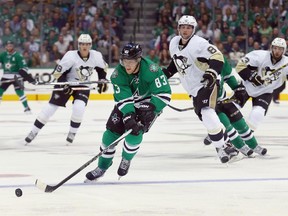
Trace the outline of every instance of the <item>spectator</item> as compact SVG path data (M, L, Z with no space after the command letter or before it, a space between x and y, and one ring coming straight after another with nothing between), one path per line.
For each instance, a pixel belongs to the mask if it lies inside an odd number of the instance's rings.
M207 40L208 40L212 41L213 37L213 33L212 30L207 29L207 27L204 23L204 25L202 25L201 29L196 32L196 36L197 35L206 39Z
M157 56L159 55L156 55L156 50L154 49L150 49L147 56L146 57L146 58L151 60L152 61L157 64L159 64L160 60L161 59Z
M268 50L270 46L270 43L268 37L264 36L263 36L262 35L261 42L260 46L262 50Z
M232 50L233 51L229 52L229 57L231 61L231 65L234 67L235 67L239 60L244 56L244 52L240 49L238 44L237 42L233 42L232 46Z
M59 53L60 53L61 57L61 59L66 52L69 45L70 44L66 41L65 43L64 38L64 37L61 33L58 37L58 41L55 42L53 48L54 49L56 50L56 48Z

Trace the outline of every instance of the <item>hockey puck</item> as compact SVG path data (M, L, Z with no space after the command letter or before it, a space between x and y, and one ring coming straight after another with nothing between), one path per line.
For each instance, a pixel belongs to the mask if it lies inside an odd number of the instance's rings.
M23 193L21 189L19 188L18 187L15 191L15 193L17 197L21 197Z

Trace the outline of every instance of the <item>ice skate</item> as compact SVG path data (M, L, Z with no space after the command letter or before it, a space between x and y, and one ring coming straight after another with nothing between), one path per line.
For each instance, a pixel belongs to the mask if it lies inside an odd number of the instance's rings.
M267 149L262 147L258 145L253 149L254 152L258 154L263 156L266 155L267 151Z
M216 148L217 153L219 158L222 163L227 163L229 161L229 157L224 148L223 147L221 148Z
M203 141L205 145L210 145L212 142L208 134Z
M239 151L230 143L228 142L225 144L224 151L228 154L229 158L230 159L238 155L239 153Z
M128 172L130 165L131 161L125 160L127 159L122 158L122 159L117 172L119 176L118 180L123 176L125 176Z
M26 107L24 110L24 113L27 114L32 114L30 107Z
M94 182L98 180L99 178L103 177L106 171L107 170L100 169L98 166L97 168L87 173L86 176L87 179L84 181L85 183Z
M75 137L76 133L69 132L66 139L67 143L67 145L71 144L71 142L72 144Z
M248 147L250 146L245 145L238 150L244 155L249 157L250 156L253 154L253 150Z
M37 135L38 133L31 131L25 139L25 145L29 145L27 144L31 143L32 139L33 141L34 139Z

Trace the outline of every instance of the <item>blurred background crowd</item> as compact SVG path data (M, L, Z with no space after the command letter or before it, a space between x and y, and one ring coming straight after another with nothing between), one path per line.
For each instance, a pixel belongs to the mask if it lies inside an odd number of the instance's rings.
M9 40L13 41L18 51L22 53L27 61L30 68L37 67L54 67L59 59L69 50L77 49L77 37L82 33L89 33L93 40L93 48L102 52L107 62L112 66L119 62L119 54L122 44L130 40L140 43L144 49L144 54L154 61L166 67L170 60L168 49L171 38L177 34L177 21L184 14L194 15L198 23L196 34L213 42L228 58L233 66L247 52L257 49L269 49L271 41L276 37L284 37L288 42L288 0L175 0L119 0L115 1L109 0L6 0L0 0L0 51L5 50L5 43Z

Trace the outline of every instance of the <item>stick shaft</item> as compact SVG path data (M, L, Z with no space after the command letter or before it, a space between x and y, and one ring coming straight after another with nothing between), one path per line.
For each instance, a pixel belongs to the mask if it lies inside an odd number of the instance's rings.
M45 183L37 179L35 183L36 187L40 189L40 190L44 190L44 192L50 192L50 193L54 191L65 183L88 166L93 162L99 157L103 154L107 152L109 149L114 147L122 140L132 132L132 129L130 129L123 134L117 139L113 142L106 148L102 151L101 151L95 156L88 161L72 173L57 184L53 186L45 184Z
M179 112L187 111L190 110L194 110L194 107L183 108L183 109L175 107L169 104L168 103L168 107L170 107L170 108Z

